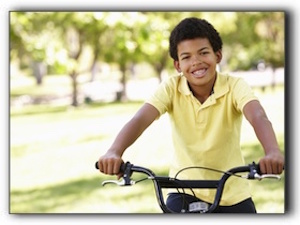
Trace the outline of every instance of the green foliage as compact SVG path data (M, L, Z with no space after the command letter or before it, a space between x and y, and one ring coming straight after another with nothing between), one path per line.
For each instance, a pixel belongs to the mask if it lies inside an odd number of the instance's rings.
M241 70L248 70L260 60L264 60L266 64L274 68L280 67L284 67L284 56L285 28L284 24L285 20L285 16L284 12L241 12L236 14L235 21L235 29L231 32L224 34L223 39L226 46L225 52L229 69L234 70L240 69Z
M92 71L94 65L98 62L102 62L118 65L122 75L120 80L123 86L122 94L126 100L126 84L128 77L132 75L131 69L133 65L144 62L150 63L159 79L164 71L170 71L173 67L173 63L168 54L168 38L173 27L183 18L192 16L201 17L212 23L220 33L224 43L223 59L221 65L222 70L247 70L254 67L258 61L263 61L268 65L274 68L284 66L284 22L285 16L284 12L10 12L10 56L13 61L17 59L22 68L29 68L37 62L43 62L49 69L48 73L68 74L72 82L73 107L78 105L78 75ZM83 54L89 48L89 57Z
M59 74L64 75L67 70L67 65L63 64L58 61L54 61L54 62L51 66L47 67L49 68L48 71L49 74Z
M251 52L242 60L247 61L246 65L250 65L254 61L256 61L259 57L275 67L282 66L284 62L284 22L285 16L284 12L204 12L200 13L192 12L29 12L11 12L11 25L10 33L11 51L19 53L17 55L24 57L30 57L36 60L46 59L54 62L55 54L61 54L62 50L70 52L70 43L67 38L67 33L70 28L74 29L78 32L81 43L85 46L89 45L94 49L94 53L98 59L109 62L126 63L127 61L131 62L146 61L155 62L152 58L159 62L161 58L160 55L164 55L168 48L168 38L171 30L182 18L190 16L196 16L204 18L210 21L219 31L227 47L232 50L233 54L227 53L229 58L233 60L239 60L238 52ZM232 69L239 69L239 63L232 63L229 59L228 66ZM49 56L49 51L53 52Z

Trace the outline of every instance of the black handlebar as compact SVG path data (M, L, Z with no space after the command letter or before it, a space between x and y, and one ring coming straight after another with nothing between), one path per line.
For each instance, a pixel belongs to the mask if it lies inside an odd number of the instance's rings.
M247 172L252 172L250 171L249 170L249 166L251 165L253 170L258 174L261 174L260 169L260 168L259 164L255 164L254 162L248 166L242 166L234 168L224 173L230 173ZM133 164L131 164L128 162L124 163L122 163L120 167L120 172L123 173L125 172L127 167L130 167L130 168L132 171L133 172L143 172L148 175L150 175L150 174L155 176L155 174L151 171L145 168L141 169L143 167L138 167L134 166L133 168L131 167L129 166L132 165L133 167ZM98 162L98 160L95 164L95 168L98 169L99 169ZM254 174L255 173L251 174L250 175L249 179L253 178ZM137 169L138 168L140 169ZM241 170L243 171L240 171Z
M248 172L246 179L261 179L265 177L260 176L260 172L259 165L253 162L247 166L241 166L233 168L225 172L224 173L220 180L179 180L175 178L167 177L156 176L151 170L143 167L135 166L128 162L122 164L120 168L120 172L123 173L123 181L121 182L111 181L112 183L116 183L122 185L131 185L135 183L131 180L131 176L133 172L137 172L145 174L152 180L155 188L156 197L159 204L163 212L172 213L172 212L165 204L163 197L162 189L165 188L209 188L216 189L216 192L214 202L210 206L207 211L201 213L208 213L213 212L220 203L224 187L226 182L229 177L237 173ZM99 170L98 162L96 162L95 167ZM272 175L268 176L275 179L279 177L271 177Z

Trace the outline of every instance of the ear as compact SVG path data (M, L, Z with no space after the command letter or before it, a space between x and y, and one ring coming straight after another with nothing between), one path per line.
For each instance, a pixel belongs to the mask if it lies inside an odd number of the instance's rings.
M182 72L180 66L179 61L174 60L173 63L174 66L178 73L181 73Z
M216 62L219 63L221 62L222 58L222 50L219 50L215 53L216 57Z

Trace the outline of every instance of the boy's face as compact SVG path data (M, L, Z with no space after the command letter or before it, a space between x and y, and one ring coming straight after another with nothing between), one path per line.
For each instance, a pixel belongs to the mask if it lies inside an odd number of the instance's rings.
M178 72L182 72L187 79L190 85L197 87L202 87L213 82L214 82L216 74L216 65L220 62L222 58L222 54L220 50L215 53L210 43L207 38L197 38L195 39L191 39L185 40L179 43L177 47L178 61L174 61L174 65Z

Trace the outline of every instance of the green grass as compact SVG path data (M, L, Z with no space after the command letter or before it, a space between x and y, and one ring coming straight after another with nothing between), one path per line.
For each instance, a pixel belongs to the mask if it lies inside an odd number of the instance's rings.
M257 208L259 213L284 213L284 202L285 200L284 195L284 191L285 177L283 172L280 180L267 179L259 181L250 181L250 184L252 192L252 196ZM242 146L243 154L245 159L246 165L254 161L258 162L261 157L263 156L260 145L256 143L250 144L245 144ZM281 149L285 149L284 148L283 138L278 138Z
M77 108L66 106L39 105L11 108L10 131L10 213L152 213L160 213L161 211L156 201L153 186L150 181L142 182L131 187L101 186L102 181L108 179L115 179L114 177L102 175L94 169L94 163L107 150L116 134L140 106L142 102L131 102L124 104L120 103L108 104L94 104ZM164 116L156 122L124 153L124 160L128 160L137 165L149 167L158 174L167 175L168 159L172 145L168 117ZM281 181L268 180L251 182L253 197L259 213L284 213L284 173ZM282 94L282 87L275 92L268 90L264 93L258 93L266 107L266 111L269 115L276 131L281 148L284 149L284 121ZM263 154L253 132L245 122L243 126L242 149L247 163L258 160Z
M104 187L100 186L101 182L108 178L100 175L87 178L80 178L68 181L63 183L59 183L42 187L19 190L13 190L11 193L11 212L28 213L75 213L111 213L113 208L115 208L115 212L125 213L136 212L159 212L159 208L155 201L154 190L152 184L148 181L129 188L129 187L122 188L112 185L108 185ZM144 205L147 201L151 203ZM141 207L141 202L143 203L143 207Z

